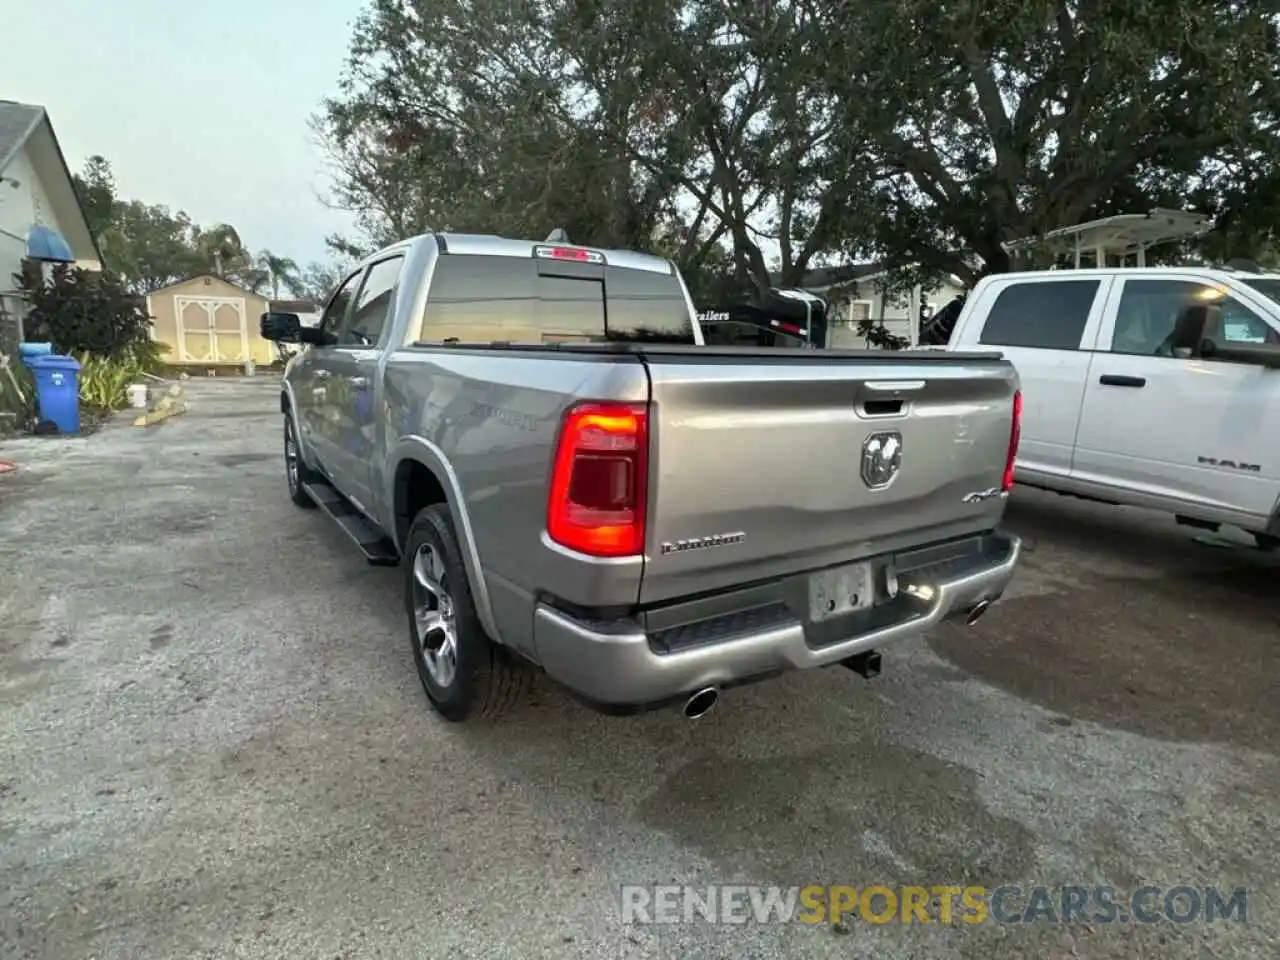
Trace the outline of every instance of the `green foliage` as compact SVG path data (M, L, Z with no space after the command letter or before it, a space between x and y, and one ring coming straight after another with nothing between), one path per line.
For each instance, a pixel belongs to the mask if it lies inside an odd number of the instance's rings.
M166 206L119 198L110 163L101 156L92 156L74 181L87 220L108 267L134 292L145 294L199 273L215 274L259 294L269 291L273 297L279 297L281 289L295 291L300 280L295 262L266 250L251 255L234 226L224 223L205 227L194 223L184 210L172 211Z
M976 269L965 250L997 270L1009 266L1003 243L1109 214L1143 212L1153 206L1196 207L1212 215L1255 202L1280 161L1276 135L1280 93L1274 15L1261 6L1200 0L1146 0L1135 5L1053 0L972 0L941 5L915 0L880 1L842 7L841 26L860 41L826 72L830 85L846 105L840 116L845 130L857 136L874 165L867 214L875 245L902 261L911 257L970 278Z
M131 289L144 294L200 271L202 261L192 242L194 226L184 211L171 212L167 207L119 198L110 164L102 156L89 157L81 174L73 178L91 230L107 264Z
M110 358L85 353L76 357L82 366L79 375L79 394L82 404L88 407L105 410L117 410L128 405L128 386L145 381L145 374L155 374L163 365L163 356L169 347L152 341L137 344L120 357Z
M864 0L858 3L723 4L712 0L412 0L373 0L357 21L341 89L314 121L338 170L334 201L355 212L368 245L438 228L538 237L561 225L578 242L668 250L689 273L720 271L740 287L795 284L810 265L834 254L972 279L981 268L1006 269L1005 243L1115 212L1144 212L1152 206L1194 207L1218 218L1221 229L1210 242L1238 257L1276 249L1280 207L1280 64L1274 6L1214 0L945 0Z
M298 264L294 260L274 254L268 250L263 250L258 254L256 262L258 268L265 276L266 281L270 288L272 299L280 299L282 288L296 294L301 281Z
M133 358L110 359L84 354L77 358L82 366L79 375L79 395L81 403L87 407L104 410L114 410L126 407L128 400L128 387L139 380L142 369L141 365Z
M0 371L0 412L16 413L17 421L11 425L20 428L33 421L36 415L35 385L31 371L15 358L10 358L8 372ZM0 427L6 426L5 422L0 421Z
M348 266L347 262L332 262L328 263L312 262L298 273L293 290L294 294L319 306L334 292L341 281Z
M190 243L194 226L184 211L172 212L166 207L132 200L118 202L114 208L112 221L99 238L99 245L107 265L137 291L144 294L210 268Z
M883 321L870 318L859 320L857 332L869 346L885 349L898 350L904 349L911 345L909 339L892 333L885 327Z
M51 342L56 352L71 355L87 353L106 359L117 360L136 356L138 351L155 349L149 337L151 324L143 298L131 292L115 274L56 265L48 281L29 290L31 310L25 322L27 340Z
M117 199L113 172L108 161L100 155L92 155L86 162L81 175L73 179L88 226L95 239L100 239L113 223Z

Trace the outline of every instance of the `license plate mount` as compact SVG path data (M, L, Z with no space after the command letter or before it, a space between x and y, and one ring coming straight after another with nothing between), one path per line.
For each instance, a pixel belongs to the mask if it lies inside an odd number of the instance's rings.
M809 596L810 618L811 622L820 622L866 609L874 605L875 599L873 570L871 564L863 562L844 565L811 574L809 578Z

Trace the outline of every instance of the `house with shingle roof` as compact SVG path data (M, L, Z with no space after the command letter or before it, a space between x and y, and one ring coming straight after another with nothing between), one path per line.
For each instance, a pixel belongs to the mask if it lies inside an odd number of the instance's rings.
M102 258L75 190L73 180L46 110L39 106L0 99L0 350L19 333L24 300L14 275L20 273L23 261L69 262L88 269L101 269Z

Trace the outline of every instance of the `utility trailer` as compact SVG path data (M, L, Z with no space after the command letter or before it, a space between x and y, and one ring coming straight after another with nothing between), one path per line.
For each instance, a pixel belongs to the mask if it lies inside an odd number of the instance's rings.
M828 304L823 298L802 289L786 288L771 288L756 302L743 300L720 305L698 307L698 319L707 343L719 345L743 345L818 348L826 346Z

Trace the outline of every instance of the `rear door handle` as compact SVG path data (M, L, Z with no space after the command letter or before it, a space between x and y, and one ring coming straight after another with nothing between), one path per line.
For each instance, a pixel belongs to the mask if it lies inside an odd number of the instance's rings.
M1146 378L1121 375L1102 375L1099 382L1103 385L1137 388L1145 387L1146 382Z

